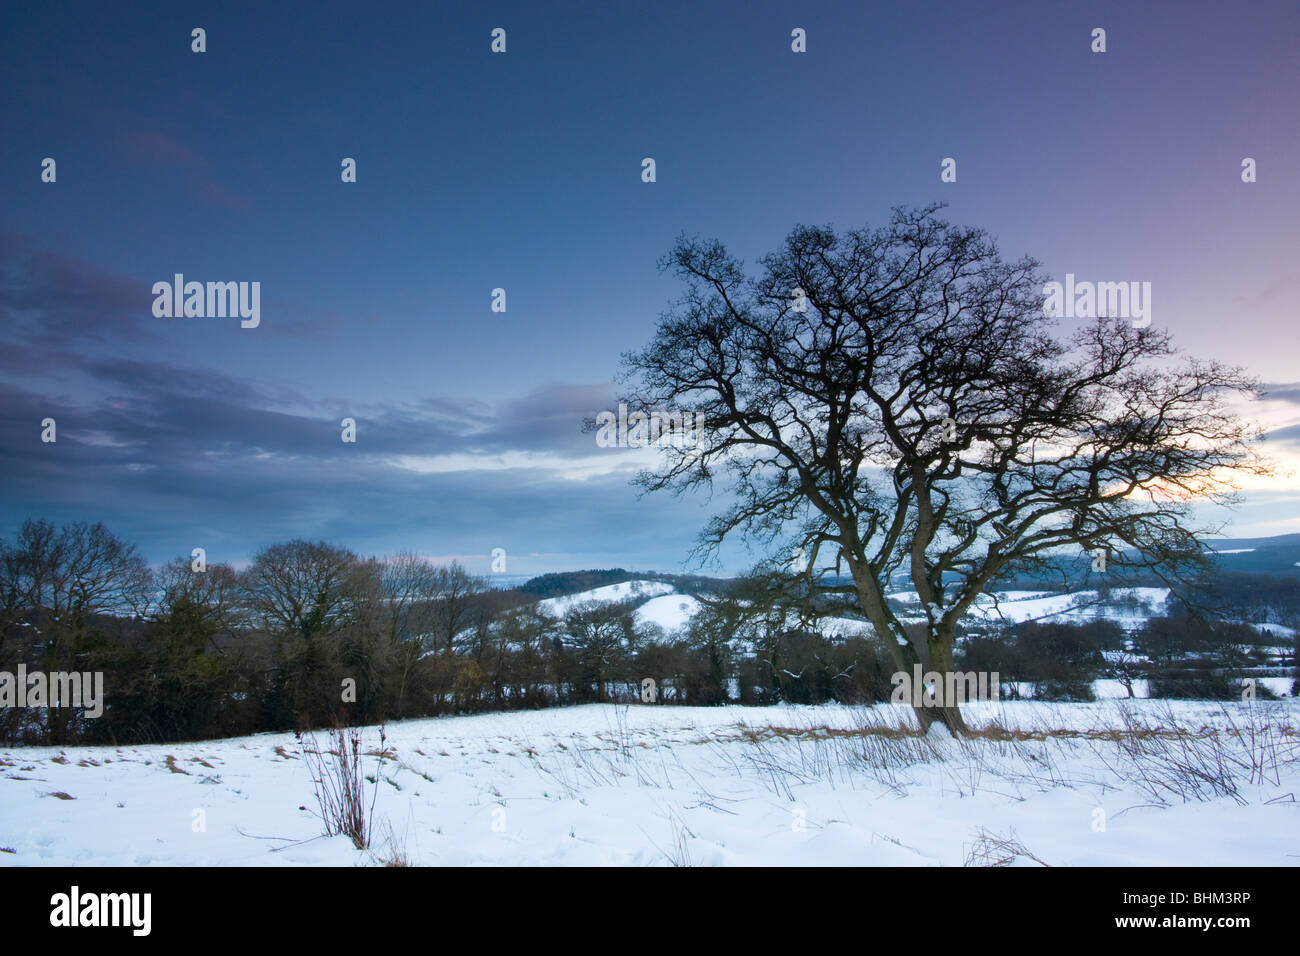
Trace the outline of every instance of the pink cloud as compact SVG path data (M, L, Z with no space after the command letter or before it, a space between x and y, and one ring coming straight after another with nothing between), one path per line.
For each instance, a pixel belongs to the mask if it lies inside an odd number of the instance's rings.
M208 158L166 133L155 130L126 133L120 140L121 149L135 161L143 161L159 168L175 168L187 173L187 185L198 197L214 207L242 211L252 208L253 201L213 176L209 171L213 165Z
M157 160L162 165L175 166L186 169L197 169L206 168L209 164L205 158L167 134L155 130L128 134L124 141L126 150L138 157Z

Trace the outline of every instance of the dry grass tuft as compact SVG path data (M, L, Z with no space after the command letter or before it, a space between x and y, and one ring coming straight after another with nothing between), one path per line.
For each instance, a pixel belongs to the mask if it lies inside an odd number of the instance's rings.
M982 828L978 828L976 840L968 850L963 865L967 867L1001 867L1013 865L1018 859L1027 859L1045 867L1051 866L1035 855L1016 839L1014 829L1010 830L1007 836L1002 836Z

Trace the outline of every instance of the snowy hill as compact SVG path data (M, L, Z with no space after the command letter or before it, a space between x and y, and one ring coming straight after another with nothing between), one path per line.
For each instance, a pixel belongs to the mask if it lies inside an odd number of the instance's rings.
M630 601L640 602L660 595L672 593L676 590L672 585L662 582L639 580L604 586L570 595L543 600L538 603L538 609L543 613L553 617L562 617L575 607L588 603L618 603Z
M1162 613L1170 592L1168 588L1134 587L1113 590L1104 601L1095 590L1066 593L1039 591L1003 591L981 597L968 616L972 621L1001 621L1016 623L1033 620L1051 620L1073 624L1108 618L1128 628L1138 626L1150 616ZM703 606L697 598L680 592L667 582L638 580L605 586L538 602L539 610L551 617L562 617L574 608L587 603L613 603L630 602L636 605L635 619L638 624L654 624L670 635L686 625ZM843 636L868 634L872 630L866 622L853 618L831 617L820 622L823 633ZM907 622L920 622L926 619L914 591L891 592L889 598L904 605L900 618ZM788 620L791 628L799 622L792 614Z
M673 592L656 597L646 602L636 611L636 620L638 624L652 624L661 627L666 634L670 634L688 623L701 607L701 603L694 597Z

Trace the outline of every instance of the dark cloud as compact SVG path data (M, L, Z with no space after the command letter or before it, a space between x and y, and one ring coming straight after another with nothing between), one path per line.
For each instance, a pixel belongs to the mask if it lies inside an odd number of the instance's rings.
M12 233L0 232L0 331L5 343L28 343L62 351L72 342L84 345L87 341L140 340L146 337L144 321L152 316L152 296L150 283L109 273L91 262L35 248L31 241Z
M125 445L145 443L159 451L184 457L214 450L331 459L341 452L357 457L430 456L458 453L497 455L513 451L592 454L595 438L582 432L582 421L613 402L610 385L554 385L496 406L438 396L413 405L383 405L361 409L308 397L288 388L253 383L222 372L140 361L82 360L77 367L104 387L109 400L80 412L78 419L86 430L102 432ZM341 419L353 417L358 429L358 441L354 447L341 443Z
M153 286L158 277L144 278L113 273L90 261L45 249L37 238L0 230L0 346L0 370L21 371L80 362L70 348L84 351L114 342L132 345L157 339L157 320L153 315ZM354 324L378 325L384 318L373 313L354 319L332 309L318 313L298 302L288 302L284 310L294 318L260 326L259 335L322 343L334 342L342 330ZM18 356L24 349L39 349L26 354L40 364Z
M705 516L690 504L639 499L624 476L605 476L574 483L547 469L462 471L426 475L392 467L318 428L320 439L310 458L260 454L209 440L204 447L182 443L171 433L125 444L118 411L94 416L95 431L71 409L7 388L0 395L7 413L0 422L0 465L6 474L1 528L8 533L25 517L41 515L58 520L100 520L140 544L153 561L205 546L211 559L241 561L272 541L301 536L337 541L367 553L389 553L407 547L429 553L486 553L499 546L511 553L617 553L610 563L638 566L670 566L684 554ZM58 444L41 445L37 415L47 412L60 420ZM194 416L198 409L186 406L179 415Z
M606 549L659 565L666 540L677 539L670 552L679 557L704 519L691 507L642 504L622 473L575 482L551 468L479 469L423 474L393 465L395 455L494 454L523 451L590 456L595 439L581 432L581 421L610 403L610 386L556 384L495 406L443 397L352 413L359 423L356 445L340 441L340 412L286 388L261 386L221 372L142 361L78 360L77 368L100 388L102 399L61 400L34 390L0 383L0 456L5 492L0 512L9 528L33 515L105 521L142 544L154 559L187 552L196 543L240 557L271 541L294 536L318 536L377 551L414 547L437 553L487 553L493 546L519 552L572 553ZM40 442L40 419L49 416L58 422L58 442Z

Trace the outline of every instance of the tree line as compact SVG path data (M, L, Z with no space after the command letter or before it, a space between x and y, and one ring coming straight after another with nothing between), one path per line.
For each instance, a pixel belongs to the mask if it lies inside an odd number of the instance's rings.
M104 676L104 713L93 719L76 707L0 707L0 741L39 744L132 743L208 738L442 715L643 698L643 680L654 680L653 701L696 705L842 702L861 705L891 699L895 667L889 649L866 626L843 628L850 604L792 589L789 579L756 573L686 597L700 604L682 631L669 634L635 614L642 592L623 602L566 601L549 614L529 590L494 588L456 563L442 565L408 551L380 560L320 541L293 540L264 547L243 570L217 562L202 567L182 557L152 569L134 546L98 524L26 520L12 540L0 540L0 672L101 672ZM1149 679L1152 694L1225 698L1241 691L1229 678L1250 663L1240 650L1253 631L1203 623L1181 616L1153 619L1129 638L1111 621L1078 626L1034 623L961 635L957 664L968 670L999 671L1004 682L1033 682L1040 698L1090 700L1093 678Z
M0 741L49 744L128 743L204 738L490 710L530 708L640 697L644 678L655 680L655 699L694 704L880 699L891 670L880 647L868 640L835 641L786 618L771 597L735 594L709 600L684 639L669 640L659 627L635 619L635 603L574 603L562 614L547 614L527 591L495 589L457 563L442 565L410 552L379 559L320 541L293 540L264 547L243 570L213 562L199 570L184 556L152 569L134 546L100 525L28 519L13 539L0 541L0 671L104 673L104 714L92 720L75 707L11 707L0 709Z

